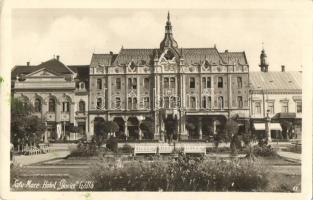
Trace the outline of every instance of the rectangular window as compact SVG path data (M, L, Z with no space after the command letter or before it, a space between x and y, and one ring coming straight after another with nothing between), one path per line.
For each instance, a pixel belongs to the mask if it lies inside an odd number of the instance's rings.
M121 89L121 78L116 78L116 89L119 90Z
M164 80L164 89L168 89L169 87L169 78L165 77Z
M128 78L128 89L130 90L132 87L132 78Z
M255 102L255 114L261 114L261 102Z
M150 106L150 101L149 97L144 97L144 108L149 108Z
M207 98L208 97L204 96L202 98L202 108L207 108Z
M175 88L175 79L176 78L172 77L170 79L170 88Z
M164 97L164 108L169 108L169 97Z
M296 105L296 112L298 113L302 113L302 102L297 102Z
M97 79L97 89L102 89L102 79Z
M223 88L223 77L218 77L218 88Z
M195 78L194 77L190 77L189 82L189 88L194 89L195 87Z
M243 108L243 100L242 96L238 96L237 98L238 108Z
M97 108L100 109L102 108L102 99L101 98L97 98Z
M133 78L132 83L132 87L133 89L137 89L137 78Z
M202 80L202 87L205 88L211 88L211 77L203 77Z
M69 112L69 102L63 102L62 105L62 111L65 112Z
M190 108L195 109L196 109L196 97L190 97Z
M116 97L115 101L115 105L118 110L121 106L121 101L120 97Z
M286 113L288 112L288 102L281 102L281 112Z
M176 108L176 97L173 97L169 100L171 100L170 107L172 108Z
M135 96L133 99L133 109L135 109L136 111L137 107L137 98Z
M128 97L128 109L131 110L132 108L132 98L130 97Z
M144 78L144 87L147 91L150 87L149 88L150 84L149 86L150 83L149 78Z
M211 109L212 105L211 97L209 95L207 102L207 108Z
M270 114L274 114L274 102L269 102L267 103L268 107L267 109L268 109Z
M237 77L237 84L239 89L243 88L242 87L242 78L241 77Z

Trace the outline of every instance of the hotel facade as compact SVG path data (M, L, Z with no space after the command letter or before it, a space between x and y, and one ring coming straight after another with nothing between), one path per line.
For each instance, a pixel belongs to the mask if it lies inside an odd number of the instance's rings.
M156 48L146 49L128 49L122 47L118 53L98 54L93 54L89 65L83 65L67 66L57 57L35 66L29 64L22 66L15 66L12 72L12 95L34 105L36 115L46 122L50 138L51 137L69 132L69 126L77 126L82 136L92 137L95 133L96 124L102 121L115 121L119 126L119 133L135 140L148 139L162 140L166 134L173 134L175 139L183 140L190 139L208 139L220 131L228 118L236 117L240 122L251 118L251 97L249 75L249 67L245 52L233 52L227 51L219 52L215 46L208 48L181 48L174 38L169 13L168 15L165 28L164 38ZM139 125L145 121L150 121L154 130L152 135L142 130Z

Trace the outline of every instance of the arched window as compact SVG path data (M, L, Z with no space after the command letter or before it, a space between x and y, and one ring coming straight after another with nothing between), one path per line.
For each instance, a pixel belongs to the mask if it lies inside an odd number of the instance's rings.
M80 101L79 104L79 112L85 112L85 102L84 101Z
M49 112L55 112L56 104L55 103L55 99L51 98L49 100Z
M41 112L42 108L41 100L38 98L36 98L35 101L35 106L34 104L35 109L34 107L35 111L36 112Z

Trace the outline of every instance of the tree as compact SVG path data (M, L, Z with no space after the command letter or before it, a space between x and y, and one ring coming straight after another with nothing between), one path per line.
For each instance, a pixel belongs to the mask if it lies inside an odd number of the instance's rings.
M237 148L241 148L241 142L238 136L239 125L238 124L234 119L231 118L227 120L221 132L218 133L218 138L217 142L223 141L227 143L230 142L230 146L233 154L237 149ZM219 144L215 145L218 146L218 145Z
M292 122L285 120L284 119L281 123L283 137L286 139L289 139L290 138L290 134L292 126Z
M18 146L22 145L23 146L27 144L30 145L36 145L39 143L46 128L42 120L36 116L32 116L31 114L33 110L33 108L31 104L26 102L24 102L16 98L12 98L11 101L11 142L15 145L13 146Z
M119 131L119 127L117 123L113 121L106 121L102 120L104 121L99 121L96 123L95 124L95 139L98 146L101 146L108 137L109 136L118 131Z
M141 124L140 123L140 128L143 132L144 133L144 137L147 139L153 139L154 135L154 125L153 121L149 120L143 120Z

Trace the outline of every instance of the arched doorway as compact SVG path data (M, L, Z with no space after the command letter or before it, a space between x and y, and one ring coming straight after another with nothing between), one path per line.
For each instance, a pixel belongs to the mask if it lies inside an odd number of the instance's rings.
M127 121L127 126L129 139L131 140L131 139L135 140L139 139L139 122L137 118L135 117L129 117Z
M124 139L126 138L125 133L125 123L123 118L121 117L115 117L113 120L114 122L118 124L119 128L119 130L116 134L116 137L119 139Z

